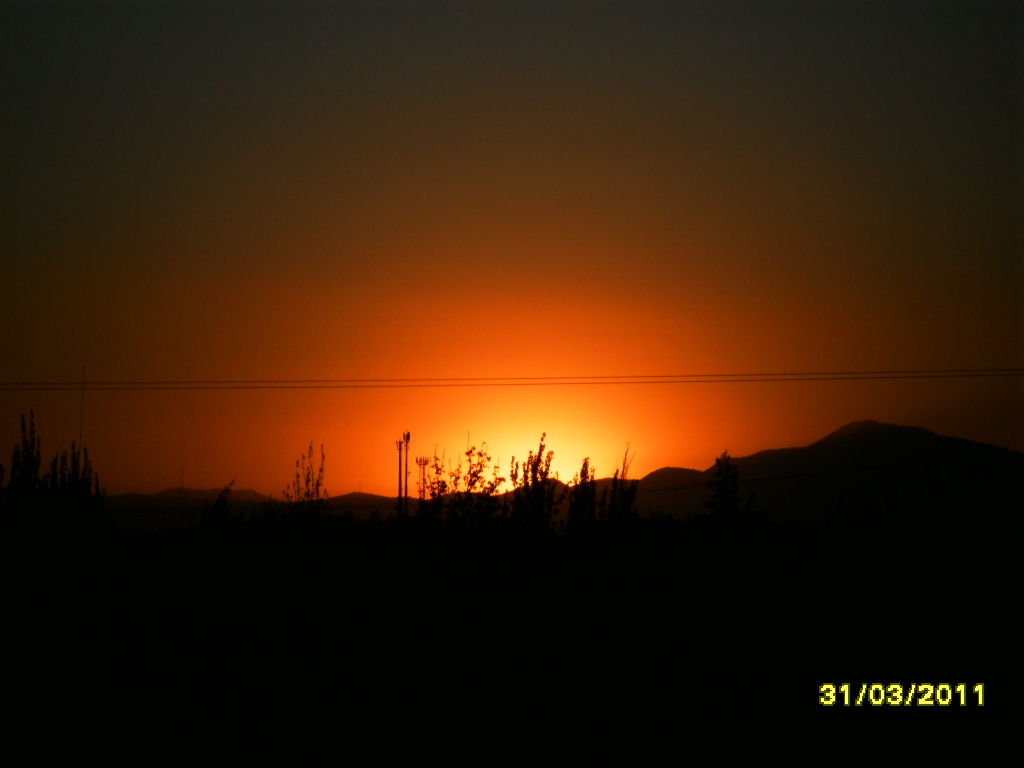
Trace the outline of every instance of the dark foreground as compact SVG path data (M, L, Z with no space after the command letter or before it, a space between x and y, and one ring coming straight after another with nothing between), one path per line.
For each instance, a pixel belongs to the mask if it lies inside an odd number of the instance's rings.
M26 694L86 707L100 689L127 706L202 709L272 708L388 712L390 718L437 711L443 700L491 713L506 707L548 721L578 715L672 718L690 709L739 708L769 712L816 709L820 683L986 683L992 699L1005 679L1019 592L1019 532L975 529L893 529L853 524L831 530L765 525L743 528L651 518L577 535L533 535L524 530L478 531L424 525L414 518L372 522L293 515L251 524L227 520L161 536L108 531L5 529L2 543L4 604L14 679L26 684Z

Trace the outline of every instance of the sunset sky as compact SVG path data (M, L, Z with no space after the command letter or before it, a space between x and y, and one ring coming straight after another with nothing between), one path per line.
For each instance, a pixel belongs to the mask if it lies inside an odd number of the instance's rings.
M0 4L0 383L92 380L301 379L668 374L1024 367L1024 25L1019 3L812 2L614 3L610 2ZM329 492L395 492L395 439L409 429L414 454L457 453L484 440L504 471L546 432L563 480L589 455L601 476L610 475L627 444L635 451L634 477L666 465L706 469L725 448L735 455L811 442L851 421L871 418L1024 450L1024 378L993 379L279 391L88 392L84 404L84 441L109 493L177 487L184 455L186 486L282 491L296 458L312 441L325 446ZM0 392L0 462L8 466L20 415L34 409L46 460L79 435L79 393Z

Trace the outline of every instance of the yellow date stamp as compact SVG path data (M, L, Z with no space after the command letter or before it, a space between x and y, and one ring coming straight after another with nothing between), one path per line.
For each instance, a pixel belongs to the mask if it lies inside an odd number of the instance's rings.
M984 706L984 683L979 683L970 687L965 683L952 684L946 683L912 683L906 686L897 683L887 684L860 684L858 688L847 683L841 684L824 683L819 686L819 704L826 707L839 706L909 707Z

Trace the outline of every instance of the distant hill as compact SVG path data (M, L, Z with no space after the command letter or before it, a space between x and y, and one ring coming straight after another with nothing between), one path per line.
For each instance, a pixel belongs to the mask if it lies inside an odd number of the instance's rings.
M637 491L636 504L638 511L642 514L650 514L654 512L665 512L677 517L688 517L705 511L703 504L708 495L708 487L709 477L699 470L671 467L666 467L654 471L641 478ZM600 481L610 484L610 480Z
M345 495L330 498L327 502L328 509L335 514L344 514L349 513L358 518L365 519L377 514L384 518L397 515L395 496L382 496L358 492L353 492ZM418 502L416 498L410 497L409 502L410 514L416 514L418 507Z
M116 526L124 530L151 531L169 530L176 527L187 527L197 520L205 503L214 504L222 488L203 489L175 488L152 494L127 493L108 496L106 500L106 509ZM246 515L258 511L270 497L250 489L233 489L230 498L229 509L233 514Z
M175 488L152 494L127 493L109 496L106 501L107 508L111 510L128 509L201 509L204 502L212 502L216 500L222 488L205 489ZM250 505L259 505L270 498L251 489L232 489L230 498L233 504Z
M746 457L735 457L744 498L753 491L758 506L771 512L774 520L823 523L836 516L883 518L910 515L921 517L996 517L1004 521L1024 510L1024 454L975 441L938 435L923 428L864 421L851 423L806 447L765 450ZM654 471L640 480L638 503L642 512L662 511L683 518L702 512L715 467L702 471L668 468Z

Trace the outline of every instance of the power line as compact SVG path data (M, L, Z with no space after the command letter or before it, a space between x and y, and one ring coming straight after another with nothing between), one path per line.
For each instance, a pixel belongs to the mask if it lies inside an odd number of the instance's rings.
M922 374L1022 373L1024 368L983 368L979 369L925 369L852 371L711 373L699 374L573 375L518 377L513 376L497 377L426 377L380 378L316 379L248 379L182 380L102 380L89 383L95 385L188 385L299 384L438 382L521 381L651 379L805 376L824 376ZM0 385L63 385L79 387L80 382L62 381L27 381L23 382L0 382Z
M127 391L327 389L442 388L521 386L581 386L627 384L700 384L820 381L1018 377L1024 376L1024 368L987 369L949 369L915 370L716 374L676 374L601 376L495 377L439 377L372 379L255 379L229 380L115 380L90 382L83 387L90 391ZM82 382L54 381L30 382L0 382L0 391L83 391Z

